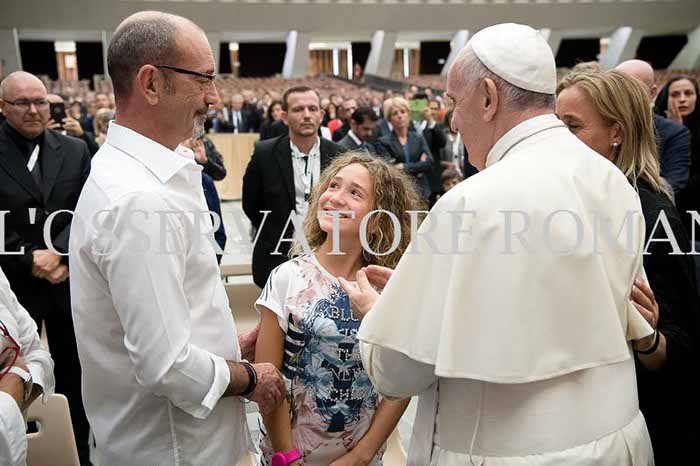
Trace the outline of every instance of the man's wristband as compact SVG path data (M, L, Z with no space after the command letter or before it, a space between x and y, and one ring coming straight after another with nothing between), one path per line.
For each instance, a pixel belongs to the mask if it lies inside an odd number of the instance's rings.
M636 355L637 354L644 355L650 355L654 353L658 348L660 340L660 336L658 329L656 329L655 332L654 337L654 341L651 347L647 350L643 351L639 351L635 350Z
M248 385L244 391L237 396L243 397L247 397L253 394L257 386L257 374L255 370L251 364L246 361L241 361L240 364L245 368L247 372L249 377L249 381Z

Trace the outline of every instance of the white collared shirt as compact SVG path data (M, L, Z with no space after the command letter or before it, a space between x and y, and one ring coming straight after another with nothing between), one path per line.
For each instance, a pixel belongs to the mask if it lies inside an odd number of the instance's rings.
M96 440L100 465L235 465L250 449L244 406L236 397L221 398L231 379L226 360L240 361L237 333L212 246L213 234L195 235L190 225L198 211L201 232L212 231L201 183L201 167L194 160L192 152L180 146L174 151L112 121L106 142L92 160L92 170L78 201L70 238L71 295L76 336L83 374L83 400Z
M302 153L290 139L290 146L292 154L292 162L294 174L295 196L295 211L304 218L308 210L308 199L315 183L319 180L321 171L320 150L320 138L317 137L316 142L308 154ZM302 157L308 156L308 162L305 163Z
M235 109L232 113L232 120L234 128L234 133L237 133L236 134L240 132L240 127L242 124L242 120L241 111L235 111Z
M361 146L363 145L363 141L358 138L351 129L350 131L349 129L348 134L353 141L359 146Z
M420 134L427 128L432 129L436 126L436 122L432 122L429 126L427 120L423 120L415 123L415 127L416 131Z

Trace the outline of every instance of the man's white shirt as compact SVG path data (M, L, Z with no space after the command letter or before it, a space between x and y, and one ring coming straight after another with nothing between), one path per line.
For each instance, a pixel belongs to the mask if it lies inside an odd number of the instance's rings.
M308 154L303 153L290 139L290 147L292 154L292 160L295 190L295 211L304 218L308 210L308 199L315 183L320 179L321 167L320 138L317 137L317 141L311 149ZM303 157L307 157L307 161L303 161Z
M76 207L70 243L71 293L77 343L83 371L83 400L96 440L100 464L119 465L147 464L170 465L234 465L252 448L246 422L244 405L235 397L221 398L231 379L226 360L240 361L237 333L213 249L213 230L201 184L201 168L194 160L192 152L180 146L174 151L112 121L106 141L92 161L92 169ZM199 223L203 235L196 234L195 217Z

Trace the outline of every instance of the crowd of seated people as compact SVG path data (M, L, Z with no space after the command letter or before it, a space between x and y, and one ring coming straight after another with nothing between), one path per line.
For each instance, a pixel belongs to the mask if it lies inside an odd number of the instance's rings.
M457 133L450 131L449 114L451 103L443 94L446 77L438 75L422 75L403 79L408 86L403 92L381 91L328 77L290 79L276 78L235 78L220 76L215 82L221 101L211 109L205 127L208 133L260 133L261 140L274 138L288 133L289 129L283 120L282 91L293 86L307 86L318 91L324 113L319 132L320 136L355 147L362 146L368 151L393 158L398 163L406 162L404 154L400 153L407 140L402 137L392 143L391 138L397 132L387 111L397 106L406 110L406 131L419 136L426 142L426 157L430 162L430 170L416 153L421 172L413 174L424 188L424 193L431 206L444 191L442 180L443 171L457 172L462 180L477 172L469 163L463 142ZM91 91L87 81L53 81L43 79L48 91L63 97L68 117L77 121L85 134L68 133L77 137L94 139L95 148L104 142L109 121L115 117L114 98L108 81L98 81L98 91ZM699 71L679 71L655 70L654 79L660 90L662 85L677 76L684 75L697 79ZM365 116L368 108L377 116L377 121L368 121ZM352 114L359 108L363 109L359 120L353 123ZM557 71L561 78L571 70L562 68ZM206 140L205 147L214 147L210 140ZM414 170L410 162L404 169ZM412 144L422 144L419 139ZM397 96L404 102L396 101Z

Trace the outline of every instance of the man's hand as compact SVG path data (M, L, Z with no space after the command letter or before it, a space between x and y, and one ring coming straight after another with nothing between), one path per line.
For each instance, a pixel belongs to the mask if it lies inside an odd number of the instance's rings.
M50 119L46 124L45 128L46 127L48 129L59 131L63 128L61 128L61 123L54 121L56 120Z
M39 278L47 278L59 266L61 257L46 248L41 250L34 250L33 255L32 274Z
M369 312L379 298L379 293L373 288L368 279L364 269L360 269L356 275L357 286L354 286L341 277L338 278L341 285L350 298L350 305L356 316L361 319Z
M52 285L58 284L68 279L69 275L69 270L67 265L61 264L52 272L46 278Z
M286 394L286 387L280 372L273 364L267 363L253 365L258 379L256 388L252 394L246 398L258 404L261 414L265 415L269 413L279 406L285 398Z
M255 328L239 336L239 346L242 354L242 358L254 364L255 352L255 348L260 329L261 322L259 320Z
M423 153L421 156L420 161L424 162L428 160L428 158L427 154Z
M73 118L68 116L63 120L64 124L64 127L67 133L72 136L77 137L81 137L84 135L84 131L81 126L79 122Z

